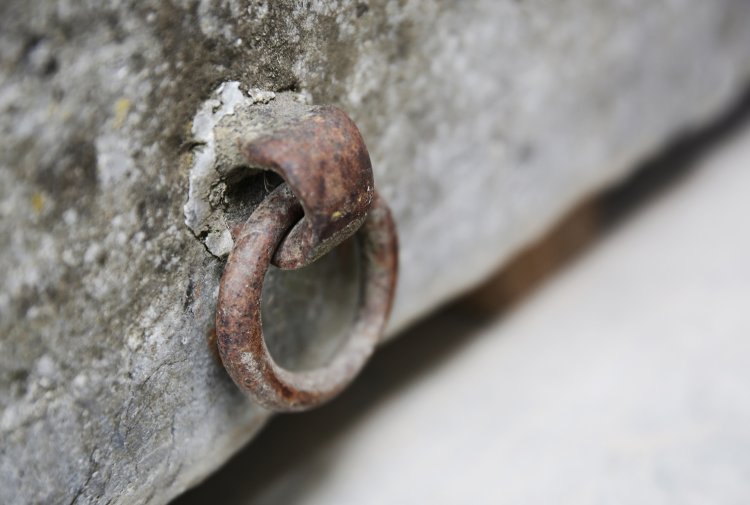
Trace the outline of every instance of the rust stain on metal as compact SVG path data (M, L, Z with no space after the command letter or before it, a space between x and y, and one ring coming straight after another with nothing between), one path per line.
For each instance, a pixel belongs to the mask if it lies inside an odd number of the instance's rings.
M301 203L305 216L289 233L275 252L273 263L281 268L292 269L311 263L350 236L361 226L370 207L375 192L370 159L362 136L353 121L341 110L332 106L322 106L313 109L293 123L264 137L243 144L239 147L251 166L275 171L284 179Z
M216 317L217 342L222 362L236 384L259 404L276 411L298 411L318 406L340 393L363 367L381 337L390 312L396 285L398 262L398 246L395 225L387 206L375 190L369 156L361 136L353 122L341 110L331 107L319 107L289 126L270 135L241 145L242 151L251 165L276 171L287 181L274 190L256 209L244 224L235 230L235 246L229 256L221 282ZM357 237L362 262L360 299L347 341L328 364L315 370L295 372L282 368L271 357L264 339L260 316L263 282L270 264L274 262L283 268L297 268L308 264L353 234Z
M237 385L263 406L275 411L295 411L308 409L326 402L343 390L362 368L380 339L391 308L397 273L397 243L395 227L389 211L377 194L371 210L357 235L363 267L361 298L348 340L328 365L312 371L294 372L281 368L270 355L264 339L260 317L260 302L264 278L274 253L286 232L302 214L301 206L289 187L284 184L271 193L249 218L238 236L221 281L216 319L217 335L220 354L225 367Z

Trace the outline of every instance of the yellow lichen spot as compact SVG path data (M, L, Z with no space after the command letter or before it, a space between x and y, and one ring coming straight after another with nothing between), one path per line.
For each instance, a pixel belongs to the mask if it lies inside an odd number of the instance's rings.
M45 202L44 197L41 193L37 192L32 195L31 200L31 204L34 211L38 214L42 212Z
M119 128L123 125L129 111L131 105L131 101L126 98L121 98L116 101L114 108L115 116L113 122L114 128Z
M331 218L335 220L340 218L344 214L340 211L334 211L331 216Z

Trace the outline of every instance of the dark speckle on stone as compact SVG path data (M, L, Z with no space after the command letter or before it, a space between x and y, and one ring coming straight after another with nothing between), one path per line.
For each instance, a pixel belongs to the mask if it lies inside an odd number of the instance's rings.
M366 3L362 2L361 2L356 5L356 15L358 19L360 17L369 11L369 7Z

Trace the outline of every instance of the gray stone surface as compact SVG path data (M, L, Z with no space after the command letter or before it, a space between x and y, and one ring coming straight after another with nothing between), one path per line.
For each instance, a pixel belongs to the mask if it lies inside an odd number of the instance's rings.
M728 106L745 85L750 71L750 4L743 0L513 2L248 2L228 1L60 2L5 0L0 5L0 294L0 503L162 503L211 471L254 434L268 414L239 395L207 347L221 265L184 223L191 165L200 149L193 143L191 121L220 84L237 80L244 90L295 91L315 103L334 103L348 111L361 127L372 156L378 184L394 211L402 236L402 278L390 333L483 277L583 195L617 179L679 131L705 123Z

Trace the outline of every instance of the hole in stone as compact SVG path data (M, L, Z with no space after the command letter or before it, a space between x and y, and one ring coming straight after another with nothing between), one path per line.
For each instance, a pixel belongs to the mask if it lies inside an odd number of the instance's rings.
M226 218L229 223L238 224L245 221L260 202L275 188L283 182L282 178L274 172L254 169L244 166L233 169L225 178L226 189L224 193L224 200L223 205Z
M272 266L266 276L261 302L261 314L264 334L270 354L279 365L289 370L298 371L314 369L328 364L348 337L360 297L360 258L358 252L359 245L356 238L351 238L312 264L299 270L285 271Z

